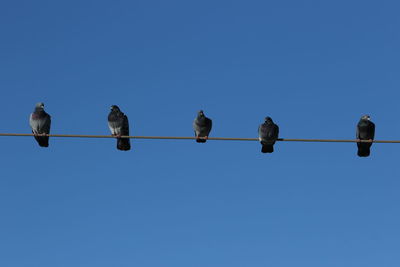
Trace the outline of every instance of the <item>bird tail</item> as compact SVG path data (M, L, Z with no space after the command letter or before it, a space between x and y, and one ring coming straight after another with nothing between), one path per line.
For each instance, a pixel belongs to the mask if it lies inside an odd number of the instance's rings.
M275 150L274 149L272 144L263 144L262 147L261 152L264 153L271 153Z
M117 148L118 150L127 151L131 149L130 140L129 138L118 138L117 141Z
M40 145L38 146L44 147L48 147L49 145L49 137L47 136L34 136L34 137L38 143Z
M370 147L373 145L370 143L357 143L358 150L357 155L360 157L368 157L370 154Z
M208 140L201 138L197 137L196 140L196 142L200 143L204 143Z
M360 157L368 157L370 154L370 146L358 146L358 151L357 155Z

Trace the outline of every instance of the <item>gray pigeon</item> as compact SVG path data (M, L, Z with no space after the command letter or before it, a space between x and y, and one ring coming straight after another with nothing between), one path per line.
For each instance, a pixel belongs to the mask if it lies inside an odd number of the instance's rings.
M196 142L201 143L205 143L207 139L212 128L212 120L208 118L204 115L204 113L201 109L198 113L198 114L193 123L193 128L195 133L196 141ZM205 137L203 138L198 138L200 137Z
M279 129L278 125L276 125L270 117L266 117L264 123L260 125L258 130L260 143L262 144L262 148L261 152L264 153L271 153L274 151L274 147L273 147L275 143L278 138L279 133Z
M34 135L34 137L38 143L41 147L48 147L49 145L49 137L45 134L50 134L51 118L51 116L44 111L44 104L40 102L41 103L37 103L35 107L34 112L30 114L30 120L29 118L30 127L32 128L32 132Z
M375 129L375 125L371 120L370 122L370 117L369 115L365 115L363 116L362 116L357 126L356 137L356 139L361 140L374 140ZM368 157L370 154L370 147L372 146L372 142L357 142L358 152L359 153L357 153L359 157Z
M130 139L128 138L121 138L121 136L129 136L129 124L127 116L122 112L120 110L118 106L114 105L111 105L111 110L108 116L108 125L112 134L112 135L117 137L117 149L121 150L126 151L130 150L131 146L130 145Z

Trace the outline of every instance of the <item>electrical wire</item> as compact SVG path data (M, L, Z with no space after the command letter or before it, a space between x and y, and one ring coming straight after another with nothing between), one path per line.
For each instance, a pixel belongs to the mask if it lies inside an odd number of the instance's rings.
M282 138L278 138L277 141L288 142L325 142L348 143L364 142L367 143L400 143L400 140L364 140L342 139L298 139ZM177 140L194 140L198 138L194 137L189 137L167 136L121 136L121 138L140 139ZM54 137L77 138L116 138L116 136L108 135L93 135L71 134L50 134L41 136L45 136ZM226 141L259 141L259 138L240 138L218 137L208 137L207 140ZM34 134L7 133L6 133L0 133L0 136L19 137L30 136L34 136ZM204 139L206 138L199 137L199 139Z

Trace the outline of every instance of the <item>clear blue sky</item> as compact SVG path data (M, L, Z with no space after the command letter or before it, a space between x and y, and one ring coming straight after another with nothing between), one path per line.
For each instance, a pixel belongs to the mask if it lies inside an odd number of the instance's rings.
M52 133L69 134L108 134L107 117L110 105L117 104L129 117L132 135L192 136L192 119L200 108L214 121L212 136L241 137L256 137L258 126L265 116L271 116L280 127L281 138L354 138L356 124L362 114L369 114L376 124L376 139L400 139L399 109L400 59L400 4L395 1L183 1L2 1L0 5L0 81L2 109L0 132L30 133L28 117L36 102L42 101L53 118ZM70 139L52 138L48 149L40 148L32 138L1 137L0 220L0 265L9 267L126 266L154 267L273 266L279 267L400 266L399 161L399 144L374 144L370 158L357 158L355 144L327 143L277 143L274 154L261 154L259 142L210 142L132 140L132 152L117 151L113 139Z

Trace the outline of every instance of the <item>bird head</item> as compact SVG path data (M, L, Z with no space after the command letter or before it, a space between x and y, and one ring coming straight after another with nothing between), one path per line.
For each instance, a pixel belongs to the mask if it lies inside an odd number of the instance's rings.
M38 102L35 106L35 110L44 110L44 103L40 102Z
M113 105L110 107L111 111L120 111L119 107L117 105Z
M204 116L204 114L203 110L199 110L198 112L198 116Z
M360 118L363 120L371 120L370 116L368 115L364 115Z
M266 118L265 116L265 122L269 123L273 122L271 117L267 116Z

